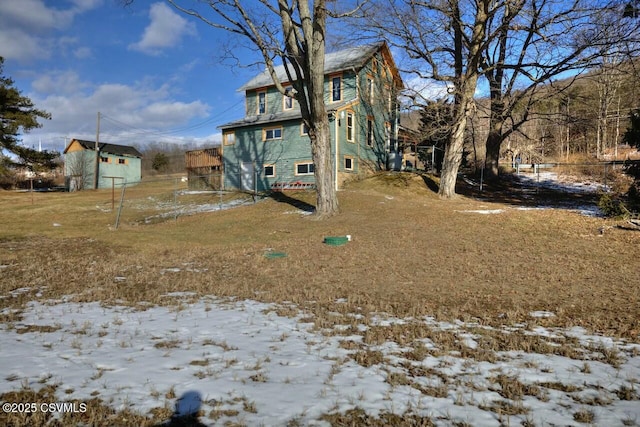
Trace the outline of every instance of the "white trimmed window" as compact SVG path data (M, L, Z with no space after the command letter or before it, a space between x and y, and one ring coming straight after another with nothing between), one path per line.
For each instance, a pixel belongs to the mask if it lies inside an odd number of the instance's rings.
M261 91L257 93L257 101L258 99L257 106L257 114L265 114L266 112L266 91Z
M348 142L354 142L354 114L351 112L347 112L346 117L346 138Z
M314 173L314 166L313 162L305 162L301 163L296 163L295 166L295 175L313 175Z
M271 164L267 165L264 165L264 176L267 177L274 177L276 176L275 169L275 165Z
M263 130L263 140L266 141L277 140L282 139L282 129L281 127L277 127L275 128L267 128Z
M369 77L368 75L366 85L367 83L367 97L369 102L373 104L375 92L375 85L374 80L370 75Z
M230 132L223 132L223 144L226 145L231 145L235 144L235 133L232 131L228 131Z
M300 130L301 136L308 136L309 132L309 128L303 121L301 124Z
M385 143L386 149L387 151L391 150L391 125L389 122L385 122L384 126L385 134Z
M374 125L373 118L368 116L367 121L367 144L369 147L373 147L374 143Z
M291 86L287 86L286 88L285 86L285 93L283 96L283 110L289 110L293 109L294 104L294 100L293 96L291 96L292 92L292 88Z
M353 157L349 156L345 156L344 159L344 169L348 171L353 171L354 169L354 161Z
M331 102L336 102L341 100L342 98L342 84L341 86L342 81L341 76L333 76L330 81L331 83Z

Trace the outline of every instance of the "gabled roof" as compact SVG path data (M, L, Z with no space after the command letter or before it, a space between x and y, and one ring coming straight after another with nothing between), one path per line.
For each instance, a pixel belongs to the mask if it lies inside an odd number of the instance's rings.
M326 54L325 59L325 74L330 74L342 71L362 68L371 57L378 51L382 49L386 61L390 62L394 78L397 83L401 84L401 80L394 62L385 41L372 44L357 46ZM239 88L238 91L244 91L273 85L272 79L268 71L265 70ZM283 65L275 66L276 75L281 82L287 82L289 79ZM289 66L292 76L295 76L293 69Z
M121 156L126 156L142 158L143 156L137 149L131 146L120 145L107 143L99 143L99 151L105 153ZM74 141L80 144L84 149L91 150L95 150L95 141L91 141L76 139L72 139L67 147L64 152L66 154L69 148L73 143Z

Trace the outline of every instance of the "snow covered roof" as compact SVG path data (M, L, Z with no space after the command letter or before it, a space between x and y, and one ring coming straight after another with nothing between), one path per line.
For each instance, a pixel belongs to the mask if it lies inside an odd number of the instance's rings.
M248 116L238 120L224 124L218 127L221 129L235 128L240 127L268 123L276 121L281 121L292 120L301 118L301 114L299 110L294 111L289 111L258 115Z
M358 69L364 66L367 61L378 51L383 48L388 51L385 41L372 44L352 47L326 54L325 59L325 74L330 74L336 72L353 69ZM274 85L269 72L265 69L263 72L253 78L238 89L238 91L244 91ZM278 65L275 69L278 79L282 82L290 81L283 65ZM290 68L291 76L295 75L292 68Z
M292 111L288 111L257 115L250 116L218 126L218 128L223 130L227 129L277 122L300 119L302 117L300 110L294 110ZM335 103L327 107L327 112L330 113L353 102L355 100L345 100L339 103Z

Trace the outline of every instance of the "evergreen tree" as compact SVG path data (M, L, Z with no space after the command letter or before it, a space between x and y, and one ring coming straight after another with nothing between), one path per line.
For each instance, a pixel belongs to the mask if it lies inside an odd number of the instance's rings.
M0 155L0 170L5 169L9 166L23 166L33 170L54 169L56 165L54 160L58 157L60 153L45 151L41 152L19 145L20 140L19 135L41 126L37 118L50 119L51 115L47 112L35 108L33 102L27 97L23 96L19 90L14 87L14 82L11 78L4 76L3 71L4 58L0 56ZM14 156L6 156L7 152Z
M156 153L153 159L152 166L153 170L157 172L165 171L168 167L170 162L168 156L164 153Z

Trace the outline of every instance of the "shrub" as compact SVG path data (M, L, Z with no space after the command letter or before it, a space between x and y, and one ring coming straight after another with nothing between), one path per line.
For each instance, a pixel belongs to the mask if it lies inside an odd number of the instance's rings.
M601 211L606 217L620 218L624 218L629 216L630 212L622 201L617 197L613 196L608 193L603 193L600 197L598 203L598 207Z

